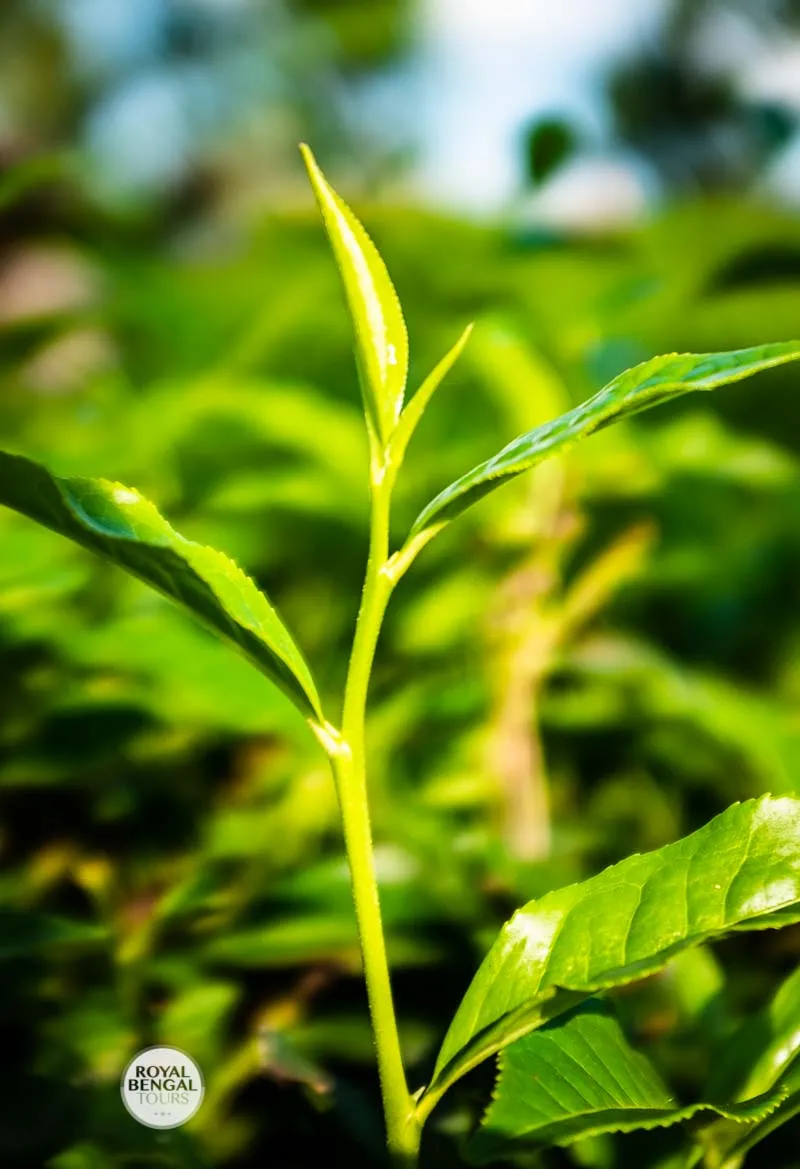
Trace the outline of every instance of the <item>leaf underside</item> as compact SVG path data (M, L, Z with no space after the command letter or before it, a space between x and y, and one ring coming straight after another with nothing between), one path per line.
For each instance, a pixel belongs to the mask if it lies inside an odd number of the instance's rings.
M630 1046L612 1007L601 1000L593 999L504 1049L499 1058L499 1075L493 1098L477 1134L470 1143L470 1158L479 1164L519 1152L520 1146L565 1145L589 1136L669 1126L694 1119L697 1126L721 1119L727 1131L740 1132L762 1121L783 1104L789 1088L779 1082L757 1097L723 1103L707 1101L682 1106L676 1101L648 1059Z
M223 553L185 539L135 490L102 479L62 478L51 475L44 467L24 457L0 451L0 502L122 567L183 607L238 649L283 690L307 718L322 719L317 692L307 664L273 607L251 579Z
M618 420L692 391L707 391L741 380L759 372L800 358L800 341L786 341L724 353L667 355L655 357L620 374L592 398L565 414L516 438L496 455L477 466L448 486L425 507L414 523L409 539L447 523L494 489L553 455L564 451L584 437Z
M776 927L800 920L800 800L767 797L732 806L694 834L656 851L628 858L584 882L554 891L520 909L505 925L469 987L444 1040L427 1095L430 1108L455 1080L481 1061L595 993L652 974L683 949L737 930Z

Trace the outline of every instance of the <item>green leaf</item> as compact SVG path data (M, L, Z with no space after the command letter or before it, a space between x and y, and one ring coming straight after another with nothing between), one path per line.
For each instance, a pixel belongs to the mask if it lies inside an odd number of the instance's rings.
M77 946L98 943L107 939L108 931L104 926L34 913L29 913L4 908L0 913L0 960L41 951L49 952L55 946Z
M784 1096L778 1108L768 1116L756 1118L746 1129L721 1121L708 1127L700 1136L708 1164L719 1166L735 1165L743 1154L800 1111L800 968L785 980L771 1001L764 1009L748 1019L735 1035L715 1053L715 1072L708 1086L708 1095L713 1099L747 1100L756 1094L781 1088Z
M179 604L237 648L281 688L306 717L322 720L318 696L307 664L271 605L249 577L224 554L183 538L138 491L101 479L59 478L26 457L0 452L0 502L117 564Z
M418 390L403 411L392 439L391 451L393 464L398 465L402 462L407 446L433 395L461 355L473 330L474 326L470 323L465 329L457 341L426 378Z
M782 1090L730 1105L703 1102L682 1106L674 1098L648 1059L630 1046L612 1007L601 1000L593 999L504 1049L499 1058L499 1075L492 1102L470 1147L471 1160L482 1163L519 1152L521 1145L564 1145L590 1136L673 1125L705 1112L725 1117L733 1126L762 1119L782 1102Z
M596 992L650 975L683 949L740 929L768 928L800 920L800 799L766 797L731 807L695 833L661 849L628 858L585 881L549 893L518 911L504 927L469 987L444 1040L430 1086L420 1105L425 1114L456 1079L491 1055Z
M591 399L565 414L517 438L493 457L477 466L444 489L419 515L411 530L409 541L432 529L437 530L495 488L612 422L694 390L710 390L745 378L759 372L800 358L800 341L787 341L727 353L670 355L656 357L619 375Z
M764 1009L748 1019L717 1053L714 1061L715 1073L707 1088L712 1099L732 1098L743 1099L765 1091L772 1086L791 1061L800 1053L800 967L784 981L771 1001Z
M296 916L292 919L279 919L266 925L242 929L222 936L209 943L205 955L209 961L238 967L275 968L299 966L305 964L326 963L356 971L362 968L356 923L351 912L331 913L319 912ZM394 934L387 942L391 964L396 967L425 965L438 957L437 951L426 940Z
M777 1107L764 1116L753 1118L751 1123L745 1127L738 1125L734 1126L722 1120L699 1135L705 1151L705 1164L711 1169L738 1169L745 1154L777 1129L800 1113L800 1061L795 1059L777 1081L774 1095L782 1094L782 1098Z
M357 363L366 413L372 428L383 445L388 442L401 413L408 369L408 338L399 300L382 259L363 227L341 198L328 184L308 146L302 145L301 150L334 253L343 283L355 333Z

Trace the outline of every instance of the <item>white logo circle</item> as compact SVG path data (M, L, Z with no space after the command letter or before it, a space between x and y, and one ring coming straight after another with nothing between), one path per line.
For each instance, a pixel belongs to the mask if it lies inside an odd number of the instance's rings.
M147 1048L135 1055L124 1070L121 1081L121 1096L126 1109L139 1123L154 1129L176 1128L186 1123L199 1109L204 1093L204 1083L199 1067L192 1058L177 1048L164 1046Z

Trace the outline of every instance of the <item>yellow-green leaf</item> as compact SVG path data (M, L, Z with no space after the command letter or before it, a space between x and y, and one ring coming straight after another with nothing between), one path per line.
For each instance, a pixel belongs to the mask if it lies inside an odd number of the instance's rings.
M319 168L309 147L304 144L301 149L321 212L343 283L355 334L356 357L365 409L371 428L384 446L388 441L401 414L408 369L408 338L400 304L382 258L361 224L341 198L330 186Z

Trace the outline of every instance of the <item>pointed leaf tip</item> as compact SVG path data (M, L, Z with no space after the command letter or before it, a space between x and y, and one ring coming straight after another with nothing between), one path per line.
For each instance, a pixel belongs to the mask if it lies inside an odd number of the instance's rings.
M268 599L239 567L223 553L183 538L137 490L101 479L63 478L51 475L44 467L26 458L0 451L0 503L17 511L125 569L177 603L243 653L287 695L306 717L319 722L322 718L319 700L308 665Z
M360 222L327 181L308 146L301 143L300 148L323 219L343 284L355 335L356 358L365 410L370 427L384 447L394 430L401 413L408 369L408 339L400 303L380 254Z

